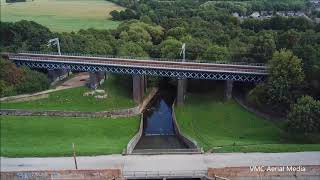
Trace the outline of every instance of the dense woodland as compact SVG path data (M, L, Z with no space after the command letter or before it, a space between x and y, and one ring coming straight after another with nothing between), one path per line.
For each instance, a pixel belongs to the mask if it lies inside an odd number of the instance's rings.
M110 13L114 20L123 20L122 24L116 30L99 30L91 29L68 33L53 33L47 28L33 22L23 21L13 23L1 22L0 32L1 36L1 51L10 51L14 52L23 50L38 51L57 51L52 47L46 47L48 39L55 37L59 37L63 53L71 52L110 55L148 57L181 58L179 54L182 43L186 43L186 58L197 61L218 61L260 63L267 63L270 68L270 76L266 81L249 90L247 99L258 108L267 108L278 112L289 119L288 129L294 131L298 130L302 133L311 133L320 132L320 25L302 17L283 17L275 16L270 19L260 20L248 19L241 22L230 14L235 11L246 15L254 11L271 10L300 10L305 11L309 5L303 0L285 0L281 1L271 0L227 2L207 2L203 0L185 0L167 1L145 0L111 0L116 3L128 8L120 12L114 11Z

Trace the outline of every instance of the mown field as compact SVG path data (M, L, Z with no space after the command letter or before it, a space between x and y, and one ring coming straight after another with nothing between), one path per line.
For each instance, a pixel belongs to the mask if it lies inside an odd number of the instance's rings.
M92 96L83 96L84 92L92 91L87 87L80 87L68 89L63 90L50 93L48 98L36 100L20 102L1 102L1 108L6 109L27 109L50 110L54 110L77 111L104 111L108 110L126 108L130 108L136 106L131 96L130 86L124 86L122 81L118 79L114 76L110 76L103 84L99 89L103 89L107 93L108 97L104 99L97 99Z
M130 117L113 119L111 118L74 118L52 117L44 117L6 116L2 116L0 120L1 126L1 157L33 157L37 156L41 157L58 156L72 156L72 143L74 143L76 147L76 151L77 155L96 155L121 153L129 141L137 131L139 126L139 117Z
M283 123L275 123L247 111L233 100L226 102L223 99L223 88L217 88L216 90L206 94L197 94L195 93L187 95L186 106L176 108L176 114L177 120L183 132L194 139L203 147L205 151L220 152L277 152L300 151L320 151L320 144L305 144L292 139L281 127Z
M107 1L103 0L37 0L24 2L5 4L5 0L1 0L1 21L6 21L13 22L18 21L23 19L37 22L49 28L53 31L60 32L67 32L76 31L80 29L96 28L97 29L105 29L116 28L120 22L112 21L110 16L109 13L113 10L119 10L124 9L117 5Z

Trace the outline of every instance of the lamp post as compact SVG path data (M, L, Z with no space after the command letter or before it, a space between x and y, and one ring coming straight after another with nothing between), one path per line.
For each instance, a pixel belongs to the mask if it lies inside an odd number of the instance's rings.
M180 57L182 54L183 57L182 62L185 62L185 53L186 45L187 44L183 43L181 48Z
M58 56L59 54L61 57L61 52L60 47L59 38L54 38L49 40L47 45L48 47L52 45L57 45L58 52ZM67 76L71 75L70 74L70 71L67 71ZM58 78L59 78L60 81L61 79L60 73L61 73L60 71Z

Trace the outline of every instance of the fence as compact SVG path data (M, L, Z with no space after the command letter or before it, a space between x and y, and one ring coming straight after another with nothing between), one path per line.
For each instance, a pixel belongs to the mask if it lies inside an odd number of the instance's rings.
M139 178L143 179L150 178L199 178L206 177L207 175L207 170L177 170L175 171L123 171L123 176L126 178Z

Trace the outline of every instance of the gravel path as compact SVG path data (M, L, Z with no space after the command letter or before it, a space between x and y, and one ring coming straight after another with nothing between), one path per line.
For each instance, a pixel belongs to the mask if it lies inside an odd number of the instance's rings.
M186 155L154 155L150 156L138 155L131 155L127 156L117 155L95 156L90 157L88 156L77 158L79 169L96 169L119 168L125 171L171 171L194 170L205 170L209 167L213 168L226 167L255 166L254 165L274 166L299 165L320 165L320 152L297 152L293 153L226 153L208 154ZM37 170L53 170L74 169L74 162L72 157L58 157L36 158L9 158L1 157L1 171Z

